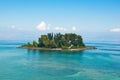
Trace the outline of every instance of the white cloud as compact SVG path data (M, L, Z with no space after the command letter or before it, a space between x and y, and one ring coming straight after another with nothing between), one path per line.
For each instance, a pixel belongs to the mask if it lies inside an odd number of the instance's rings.
M50 30L50 27L45 28L48 30Z
M61 27L55 27L54 30L62 31L66 31L68 29Z
M15 25L12 25L11 28L14 29L15 27Z
M17 30L21 31L25 29L24 28L13 25L11 25L11 29Z
M59 27L52 27L52 25L51 24L47 24L43 21L35 28L41 31L47 31L51 30L56 31L72 31L70 30L75 31L78 29L74 26L71 28Z
M109 31L111 32L120 32L120 28L114 28Z
M46 30L47 29L46 24L43 20L36 28L39 30Z
M18 28L18 30L25 30L22 28Z
M74 31L76 31L77 30L75 26L73 26L72 29Z
M51 24L48 24L48 26L51 26Z
M48 27L52 25L50 24L47 25L43 20L36 28L39 30L43 31L48 30L50 30L50 27Z

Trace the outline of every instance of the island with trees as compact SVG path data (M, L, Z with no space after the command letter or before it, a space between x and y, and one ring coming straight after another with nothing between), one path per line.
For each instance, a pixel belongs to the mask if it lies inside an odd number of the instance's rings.
M50 33L46 34L40 36L42 37L39 37L38 42L34 41L32 43L28 42L27 44L17 47L20 48L25 48L30 49L45 50L64 50L77 51L89 49L95 49L95 47L93 46L86 46L83 42L83 40L81 36L74 33L67 33L63 34L59 33L53 34L54 33Z

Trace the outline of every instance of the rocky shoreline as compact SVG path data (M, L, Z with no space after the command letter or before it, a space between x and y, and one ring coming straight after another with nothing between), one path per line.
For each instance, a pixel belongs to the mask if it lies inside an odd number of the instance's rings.
M96 47L92 46L87 46L82 48L78 48L68 49L56 48L46 48L34 47L29 47L23 46L25 47L22 46L17 47L20 48L27 49L40 50L44 50L57 51L64 51L62 50L71 51L79 51L92 49L96 49Z

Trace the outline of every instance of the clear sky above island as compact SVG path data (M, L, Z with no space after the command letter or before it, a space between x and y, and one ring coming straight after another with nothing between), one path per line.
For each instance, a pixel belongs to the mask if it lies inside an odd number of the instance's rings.
M0 0L0 40L30 40L37 39L38 36L44 33L53 32L62 32L60 33L72 32L77 33L82 35L85 40L89 39L104 40L110 39L114 40L114 39L119 41L120 39L120 0Z

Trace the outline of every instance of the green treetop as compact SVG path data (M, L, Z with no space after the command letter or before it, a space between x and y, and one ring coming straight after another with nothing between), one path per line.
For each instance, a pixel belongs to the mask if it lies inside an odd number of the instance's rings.
M68 33L64 34L58 33L55 34L51 33L46 34L48 35L44 34L46 35L40 35L42 36L38 39L38 43L35 41L34 40L32 44L31 45L29 41L26 45L28 47L34 47L49 48L63 48L63 49L78 48L85 47L85 45L84 44L81 36L74 33Z

